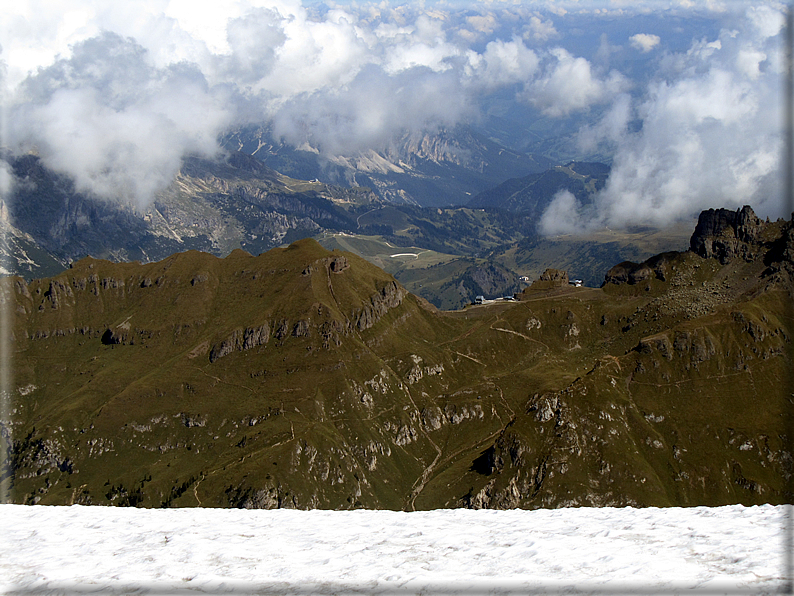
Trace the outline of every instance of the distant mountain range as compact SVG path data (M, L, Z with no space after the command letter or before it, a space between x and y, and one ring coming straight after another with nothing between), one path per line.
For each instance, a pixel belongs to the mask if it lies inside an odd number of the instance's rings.
M0 199L0 275L19 275L27 279L54 275L62 271L67 267L68 263L60 259L37 243L31 235L19 229L10 222L7 205Z
M383 199L389 202L435 207L465 204L476 194L511 178L542 172L555 165L553 161L540 155L523 153L506 148L470 128L461 125L452 129L441 129L434 133L407 134L400 138L387 150L365 152L349 156L324 155L318 150L307 146L302 149L297 149L274 137L269 127L247 127L225 134L223 144L227 149L251 154L272 168L296 178L316 179L335 184L370 187Z
M519 276L537 277L547 266L565 266L589 285L600 285L607 267L619 260L645 258L657 252L685 247L686 236L654 232L659 238L648 245L639 234L545 241L536 235L537 214L561 187L586 194L599 187L607 169L600 164L574 163L506 182L479 196L472 206L438 208L386 201L370 188L340 186L288 177L246 153L234 152L219 161L187 157L175 181L146 208L91 197L76 190L70 179L47 169L35 154L8 159L19 181L1 211L4 234L2 269L29 279L55 274L72 262L88 255L118 261L156 261L181 250L194 249L224 257L238 247L254 255L303 237L325 238L325 246L342 246L385 268L412 290L440 308L453 310L471 302L477 294L492 297L512 294L520 288ZM416 248L425 256L412 262L389 257L404 252L393 247ZM355 236L368 240L354 244L331 239L332 235Z
M258 253L291 240L314 234L321 229L352 231L357 226L348 206L367 205L378 199L370 190L350 189L290 179L272 170L257 160L238 152L220 162L187 157L174 182L146 208L92 197L77 191L69 179L46 168L36 156L28 155L9 161L16 178L23 181L5 206L8 221L59 262L68 262L88 255L115 260L158 260L180 250L193 249L224 255L237 247Z
M543 172L535 173L519 178L510 179L492 188L478 194L466 205L475 208L497 208L516 213L523 213L539 219L557 192L567 190L577 198L580 204L588 204L592 202L592 195L603 188L609 175L610 169L606 164L586 162L571 162L563 166L555 166Z

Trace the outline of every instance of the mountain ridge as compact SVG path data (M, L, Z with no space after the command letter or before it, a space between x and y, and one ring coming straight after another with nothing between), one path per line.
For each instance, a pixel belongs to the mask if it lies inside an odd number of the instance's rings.
M119 263L86 258L55 278L30 281L6 277L2 299L13 314L15 389L2 434L9 455L2 474L4 492L13 502L176 506L424 509L446 507L664 506L777 503L791 500L792 457L785 388L791 343L791 222L761 222L755 248L725 262L688 251L669 256L664 279L654 274L636 283L606 283L603 288L526 289L518 300L441 313L408 292L387 273L351 253L327 250L311 239L253 257L238 249L224 259L196 252L181 253L155 263Z
M510 212L527 214L538 220L558 192L566 190L572 193L581 204L591 204L593 194L604 187L611 168L605 164L594 162L578 162L574 161L561 166L556 166L543 172L535 173L519 178L513 178L478 194L466 204L473 208L499 208Z

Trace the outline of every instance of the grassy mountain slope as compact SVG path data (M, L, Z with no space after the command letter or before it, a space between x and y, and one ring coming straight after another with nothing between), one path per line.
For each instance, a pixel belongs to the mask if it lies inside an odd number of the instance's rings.
M254 257L237 250L224 259L193 251L144 265L85 259L54 278L26 283L17 277L5 280L4 301L13 313L14 387L3 434L10 452L3 473L4 489L15 502L112 504L150 506L321 507L325 508L550 507L569 505L677 505L779 502L791 500L792 455L786 413L792 404L786 386L792 324L790 310L794 249L790 223L754 221L751 235L727 217L709 247L728 247L719 259L686 252L614 267L604 288L527 289L518 303L497 303L444 314L406 291L390 275L353 254L327 250L309 239Z

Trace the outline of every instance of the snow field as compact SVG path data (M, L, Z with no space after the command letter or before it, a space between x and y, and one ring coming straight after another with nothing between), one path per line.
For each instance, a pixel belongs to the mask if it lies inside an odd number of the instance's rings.
M187 509L150 510L127 508L0 505L3 533L0 549L0 590L8 594L169 593L367 594L580 593L778 593L788 578L784 556L784 541L792 510L792 506L660 508L586 508L530 511L442 510L428 512Z

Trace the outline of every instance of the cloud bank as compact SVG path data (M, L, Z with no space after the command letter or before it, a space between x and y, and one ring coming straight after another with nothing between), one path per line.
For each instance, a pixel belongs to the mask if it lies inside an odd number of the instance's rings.
M782 7L768 2L734 13L719 5L714 13L726 23L719 37L694 39L687 51L668 51L665 36L642 32L622 37L643 60L653 60L654 75L640 82L595 55L584 56L571 45L581 35L566 19L592 19L592 27L635 13L594 2L518 5L494 3L456 7L445 4L351 4L304 6L299 0L238 0L228 3L175 0L136 0L112 7L98 0L33 0L3 9L3 26L17 35L4 37L1 59L6 124L2 144L16 152L36 150L47 165L72 176L82 191L143 205L172 180L184 154L216 155L218 134L240 125L269 122L276 134L295 146L309 145L327 157L348 156L370 149L383 150L399 136L477 120L483 98L501 92L552 120L599 114L578 136L583 151L605 150L613 155L613 174L591 208L583 209L562 193L544 216L544 230L576 230L598 225L661 224L690 215L702 206L755 202L774 212L779 143L779 53ZM690 9L678 8L665 12L686 18Z
M560 36L550 15L521 7L486 7L478 10L400 5L333 6L317 12L291 0L240 0L233 3L187 2L183 0L138 0L110 10L100 1L35 0L10 9L4 18L8 28L23 32L3 48L8 129L2 142L16 151L36 150L48 166L71 175L82 190L144 204L171 180L185 153L213 154L219 150L214 139L228 128L249 123L271 122L273 130L295 146L309 145L329 157L385 148L399 135L477 120L480 97L505 88L514 89L516 98L552 117L566 116L610 100L627 85L619 72L600 72L585 59L553 44Z
M782 12L750 8L732 27L723 29L716 40L696 39L686 53L668 54L661 58L657 74L638 95L618 95L598 123L584 128L578 137L583 149L607 148L614 154L611 173L603 190L595 195L593 204L583 208L566 195L557 196L543 216L541 230L550 235L572 230L585 230L606 225L619 227L637 224L664 225L714 207L737 208L750 203L762 216L787 216L781 196L780 175L782 149L781 46Z
M51 168L71 174L78 188L98 195L143 203L171 181L179 168L182 155L189 153L211 155L217 152L216 138L218 131L233 122L224 106L226 98L222 89L209 89L205 77L194 66L182 63L159 69L146 62L146 51L134 42L110 32L74 45L71 57L59 60L23 82L19 93L28 100L12 107L8 133L13 143L36 150Z

